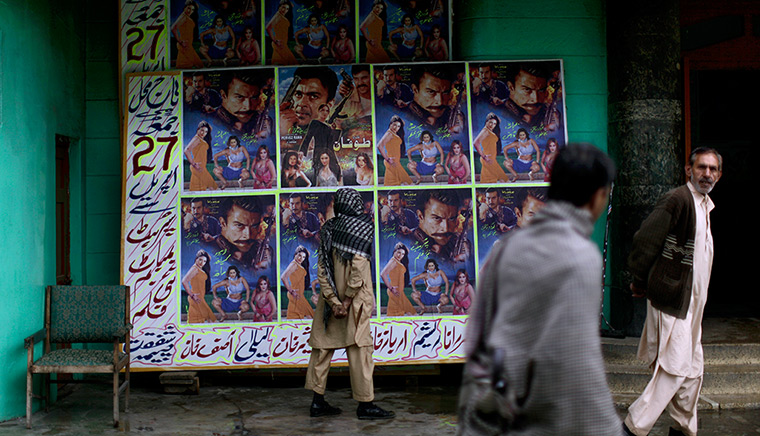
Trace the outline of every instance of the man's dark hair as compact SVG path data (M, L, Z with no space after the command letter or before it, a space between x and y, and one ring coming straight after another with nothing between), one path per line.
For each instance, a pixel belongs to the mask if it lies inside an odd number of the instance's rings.
M526 189L521 189L517 190L513 202L513 206L523 211L523 207L528 197L532 197L537 200L545 203L547 200L547 195L546 188L530 188Z
M400 192L396 190L390 190L386 195L386 197L388 197L392 195L400 195Z
M230 212L235 205L249 212L262 215L260 205L257 199L249 197L228 197L221 203L219 211L219 218L227 221Z
M437 78L451 82L456 78L456 74L453 70L451 66L447 65L427 64L429 65L418 65L412 68L411 84L419 87L421 80L425 73L429 74Z
M511 66L506 75L508 81L514 84L519 73L522 71L531 75L548 80L551 76L551 66L556 62L532 62L530 63L521 63Z
M424 216L427 203L431 200L437 200L448 206L453 206L459 209L461 205L461 199L457 192L452 190L442 190L429 190L417 191L416 203L416 207Z
M491 193L495 192L497 195L497 197L501 197L501 190L498 188L492 187L490 187L486 189L485 194Z
M338 80L336 74L329 68L325 66L318 66L316 67L299 67L294 71L294 76L299 76L301 80L312 79L318 79L327 91L327 101L333 100L338 86Z
M383 72L393 70L395 73L397 70L396 65L390 64L388 65L383 66L382 70Z
M288 200L293 200L297 198L300 198L303 203L304 199L304 198L302 193L298 192L293 192L295 193L291 193L288 197Z
M718 161L718 167L719 171L722 171L722 156L718 152L718 151L713 148L707 147L699 147L691 151L689 158L689 165L692 166L694 165L698 156L704 154L711 154L715 155Z
M351 69L351 71L352 75L356 75L358 73L363 72L365 71L369 73L370 71L370 66L367 64L354 64Z
M488 68L492 71L494 71L494 69L491 63L481 63L479 64L478 65L478 69L484 68Z
M229 98L229 86L235 79L239 80L247 84L261 89L266 80L265 76L258 73L258 75L253 72L244 70L234 70L230 71L227 71L222 74L220 82L220 91L223 91Z
M191 76L192 78L199 77L204 77L205 79L205 73L202 71L194 71Z
M578 207L587 204L597 190L611 185L616 173L615 165L608 155L591 144L585 143L571 144L559 152L554 164L548 195L549 199L567 201Z
M205 208L206 203L205 199L201 198L193 198L190 200L190 204L196 203L200 201Z

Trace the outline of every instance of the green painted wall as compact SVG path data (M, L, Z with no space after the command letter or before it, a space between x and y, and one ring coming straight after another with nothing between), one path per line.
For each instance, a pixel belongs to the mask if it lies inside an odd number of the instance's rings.
M85 160L84 183L86 194L86 204L83 212L86 225L82 236L85 249L84 264L84 283L89 285L110 284L119 284L120 268L122 161L121 154L118 79L118 37L119 33L118 14L119 2L112 0L86 0L86 51L85 70L86 74L85 95L86 124L85 129Z
M0 420L23 415L25 411L26 355L22 339L42 327L44 285L55 283L55 134L61 134L75 138L71 152L71 171L82 172L82 145L85 131L84 92L84 4L75 0L50 2L41 0L7 0L0 3L0 147L5 151L0 162L0 191L2 195L4 229L1 236L0 263L4 271L0 280L0 295L3 315L0 319L0 356L3 366L0 382ZM81 211L81 179L75 175L72 179L72 205L76 211ZM72 235L72 254L81 260L81 246L76 235ZM81 261L76 261L74 279L81 280Z
M513 0L463 0L454 2L454 59L473 60L552 59L563 58L566 100L568 137L570 142L589 142L607 152L607 59L605 10L603 0L541 0L535 1ZM597 222L593 238L602 247L604 236L604 217ZM605 313L609 304L605 300Z
M71 246L72 279L74 284L113 284L119 282L121 194L121 154L118 91L118 3L114 1L82 0L7 0L0 3L0 147L11 151L0 163L0 190L3 194L4 213L9 224L1 237L0 262L7 269L0 283L0 296L3 300L4 316L0 318L0 355L6 370L0 378L0 420L24 415L26 356L22 339L42 327L44 287L55 282L55 133L76 138L70 150Z
M0 281L3 315L0 320L0 357L5 365L0 382L0 420L24 415L26 360L22 339L41 327L44 286L55 282L54 139L56 133L76 138L71 151L71 245L72 278L75 284L110 284L119 282L121 191L121 157L118 88L118 2L95 0L6 0L0 2L0 147L7 151L0 163L0 191L3 195L5 230L0 237L0 263L6 271ZM570 141L589 141L607 150L607 81L604 8L602 0L542 0L531 2L508 0L455 0L455 56L456 60L564 58L569 136ZM601 243L604 229L600 221L593 237Z

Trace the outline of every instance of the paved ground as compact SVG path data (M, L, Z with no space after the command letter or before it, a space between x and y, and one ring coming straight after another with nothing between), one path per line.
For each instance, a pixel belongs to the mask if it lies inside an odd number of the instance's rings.
M440 376L411 376L399 375L376 377L376 400L378 404L397 413L397 418L387 421L358 421L355 416L356 403L351 399L347 376L335 376L330 379L332 389L326 394L329 401L345 411L341 416L329 418L308 418L308 410L311 394L300 387L304 377L297 373L287 376L251 376L218 372L201 372L201 395L168 395L161 393L157 374L135 373L129 413L123 413L119 428L111 427L111 399L109 386L85 384L74 385L49 411L35 413L33 431L25 430L23 417L0 423L0 435L105 435L128 434L157 436L172 435L194 436L310 435L314 434L347 435L366 434L370 435L443 436L456 434L456 417L455 410L459 365L446 365ZM760 410L735 410L700 412L700 436L760 435ZM659 421L651 435L668 435L669 419L664 416Z

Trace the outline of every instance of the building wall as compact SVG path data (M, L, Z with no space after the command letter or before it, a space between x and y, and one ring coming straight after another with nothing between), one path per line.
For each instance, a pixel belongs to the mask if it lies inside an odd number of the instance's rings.
M484 60L541 59L556 58L563 59L564 70L568 136L569 142L589 142L608 152L607 133L607 58L605 13L604 2L600 0L542 0L530 2L514 0L463 0L454 2L454 39L453 43L455 59L472 60ZM596 224L593 239L602 246L604 238L604 216ZM605 312L608 304L606 292L605 297Z
M6 367L0 382L0 420L23 415L26 361L23 339L41 327L44 286L55 282L55 218L54 137L56 133L76 138L71 151L71 245L72 279L75 284L110 284L119 282L121 194L121 158L118 86L118 2L94 0L79 1L9 0L0 4L0 147L13 151L0 160L0 190L3 194L3 212L8 223L1 237L0 263L6 271L0 284L4 315L0 320L0 356ZM607 150L607 81L604 12L602 0L520 2L513 0L459 0L455 3L455 58L465 60L559 58L564 59L569 141L587 141ZM594 238L602 244L603 221L599 221Z
M120 136L121 122L119 114L118 70L118 40L119 30L117 1L87 0L86 31L86 60L85 108L86 112L85 171L86 203L84 211L86 226L83 235L85 249L84 266L84 283L89 285L120 284L120 269L122 164Z
M0 264L3 270L0 286L2 313L0 320L0 357L3 367L0 383L0 420L23 415L26 375L26 355L22 340L42 327L44 286L55 283L55 135L60 134L75 138L70 154L72 174L71 189L72 217L82 211L81 180L74 172L81 173L83 144L85 135L84 90L84 7L80 2L73 0L50 2L43 0L8 0L0 4L0 146L4 151L0 164L0 188L4 226L1 235ZM81 236L72 233L72 256L81 259ZM81 280L81 260L73 264L74 280Z

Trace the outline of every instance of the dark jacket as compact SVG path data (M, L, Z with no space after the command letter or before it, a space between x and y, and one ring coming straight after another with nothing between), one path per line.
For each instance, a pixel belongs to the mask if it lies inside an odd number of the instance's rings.
M646 290L646 295L653 307L663 312L681 319L685 318L690 303L693 272L694 241L696 229L696 213L693 197L687 184L668 192L660 198L651 214L646 218L633 238L633 248L628 260L628 266L633 275L633 285Z

